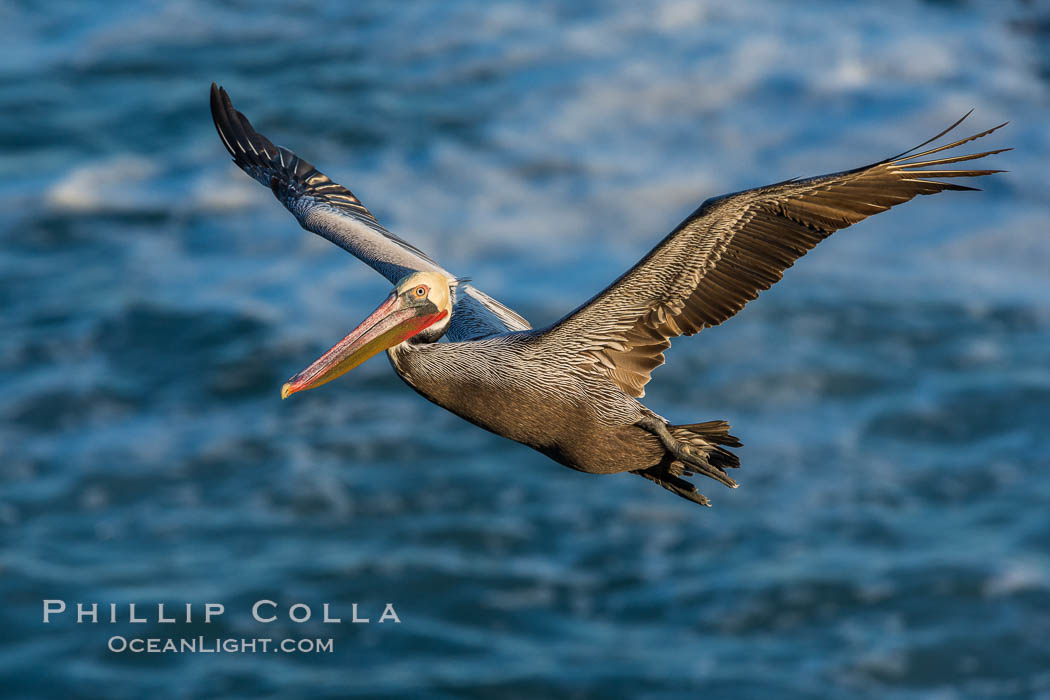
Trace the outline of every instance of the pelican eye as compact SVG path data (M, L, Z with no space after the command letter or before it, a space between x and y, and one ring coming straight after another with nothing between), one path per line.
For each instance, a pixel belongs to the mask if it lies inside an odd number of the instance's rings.
M421 299L425 297L427 293L427 286L421 285L416 287L413 291L414 296Z

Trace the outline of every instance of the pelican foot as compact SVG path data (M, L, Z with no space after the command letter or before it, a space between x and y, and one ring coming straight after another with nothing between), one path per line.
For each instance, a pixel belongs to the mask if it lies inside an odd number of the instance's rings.
M686 475L701 474L720 482L731 488L737 488L738 484L726 474L724 470L711 464L708 457L709 451L701 447L678 440L671 434L667 424L660 419L646 416L635 424L651 432L658 437L676 462L681 464L680 470Z

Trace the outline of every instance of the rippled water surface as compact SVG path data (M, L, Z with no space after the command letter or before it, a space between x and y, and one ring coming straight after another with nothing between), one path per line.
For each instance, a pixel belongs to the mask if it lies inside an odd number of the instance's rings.
M6 47L0 65L0 383L0 684L8 697L743 697L1050 697L1050 130L1050 5L1038 2L888 2L848 10L836 3L356 3L206 2L169 0L157 3L2 3ZM738 491L703 483L715 506L704 510L633 476L590 477L474 427L416 397L379 357L327 387L280 402L279 385L343 335L387 294L388 283L339 249L302 231L270 194L231 165L209 121L207 87L220 81L258 128L350 187L389 226L539 325L552 321L616 277L708 195L863 164L910 148L974 107L967 131L1012 121L987 147L1016 146L989 165L1011 171L982 183L985 191L923 198L836 235L787 273L785 281L722 327L676 342L645 401L677 423L726 418L744 442ZM109 637L332 637L332 654L131 654L106 651ZM119 624L40 623L43 598L123 605ZM156 623L156 603L198 606L193 623ZM262 626L248 612L260 598L280 603L280 620ZM289 623L286 607L301 601L315 609L310 623ZM154 609L147 624L127 624L127 602ZM222 602L227 614L204 625L203 603ZM376 624L385 602L393 602L402 624ZM319 622L325 601L345 624ZM349 624L353 602L372 624Z

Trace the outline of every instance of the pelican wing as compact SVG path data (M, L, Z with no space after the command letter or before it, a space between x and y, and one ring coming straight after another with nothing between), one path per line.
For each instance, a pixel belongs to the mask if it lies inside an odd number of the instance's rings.
M707 200L628 272L603 291L541 334L573 354L573 360L586 369L603 372L630 396L641 397L652 370L662 364L671 339L720 324L782 278L783 271L830 234L922 194L975 188L929 178L973 177L1003 172L998 170L966 170L929 168L977 159L1011 149L919 160L990 134L1002 125L940 147L914 153L957 127L968 114L946 130L917 147L898 156L858 169L805 179L798 179Z
M219 136L236 164L253 178L271 189L276 197L296 218L305 229L321 236L348 251L394 283L414 271L431 271L454 277L421 250L386 230L350 190L334 182L311 164L286 148L276 146L253 128L248 119L234 108L226 91L213 83L211 87L211 112ZM530 329L528 322L515 312L468 284L457 285L456 302L447 336L451 340L467 340L512 330Z

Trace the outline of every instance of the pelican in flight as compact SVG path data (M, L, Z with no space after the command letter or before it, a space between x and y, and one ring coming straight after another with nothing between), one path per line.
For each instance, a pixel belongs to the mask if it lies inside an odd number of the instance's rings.
M211 84L211 112L218 134L237 166L271 190L304 228L344 248L392 282L394 289L372 314L328 351L282 386L281 398L328 383L384 350L398 376L426 399L487 430L536 449L562 465L596 475L631 471L698 505L710 503L686 477L702 474L734 489L738 484L725 471L740 464L729 448L742 446L722 419L675 426L639 401L653 370L662 365L672 339L721 324L782 278L783 271L830 234L920 195L975 188L941 180L981 176L1004 171L938 168L997 154L1010 149L929 158L991 134L1005 124L938 147L920 150L956 128L968 114L932 139L900 155L851 170L756 188L707 200L636 264L601 292L553 324L534 330L522 316L447 270L418 248L386 230L350 190L332 181L310 163L258 133L221 87Z

